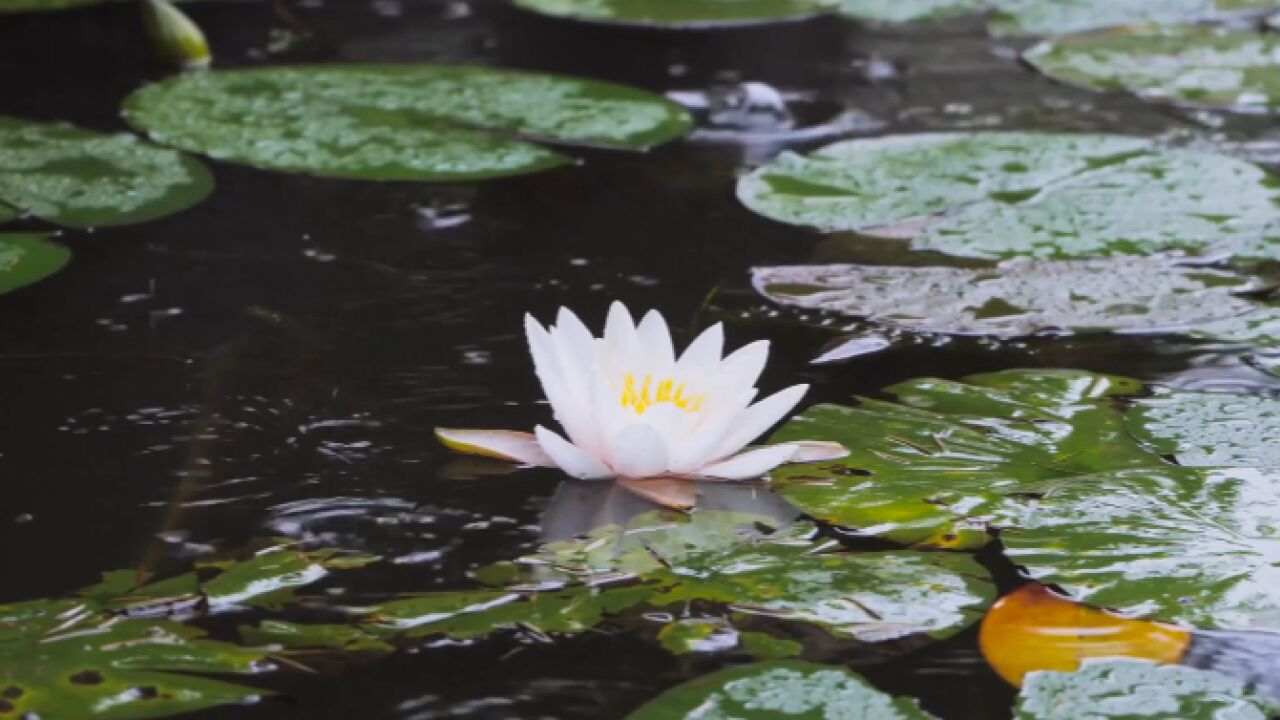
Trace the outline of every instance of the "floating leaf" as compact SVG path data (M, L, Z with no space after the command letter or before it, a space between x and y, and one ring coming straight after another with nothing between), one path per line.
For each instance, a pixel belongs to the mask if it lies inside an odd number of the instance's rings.
M0 0L0 13L13 12L24 12L57 10L101 3L108 0Z
M341 554L332 549L306 551L299 549L282 548L266 550L247 560L226 565L220 574L202 583L202 591L213 611L238 606L275 606L291 597L294 590L321 580L328 575L331 569L346 569L369 564L377 559L373 556Z
M179 76L141 89L125 100L125 116L131 124L163 143L223 160L276 170L357 179L435 181L475 180L541 170L569 162L565 156L511 136L554 142L638 150L683 136L691 127L691 118L681 107L655 95L632 88L576 78L467 67L419 65L385 66L331 66L320 68L277 68L210 72Z
M1154 452L1176 456L1178 464L1188 466L1219 466L1280 468L1280 447L1273 441L1280 433L1280 401L1262 397L1202 392L1174 391L1141 401L1128 415L1130 429L1139 440L1149 445Z
M1160 257L1062 261L1009 260L992 269L847 265L785 266L753 269L753 283L757 291L774 302L864 318L918 332L987 335L1009 338L1051 331L1152 331L1194 326L1255 311L1259 305L1237 294L1254 288L1249 279L1227 272L1182 265L1170 258Z
M264 620L257 626L243 626L238 630L244 643L253 646L276 646L290 650L328 650L348 652L367 652L384 653L394 651L393 646L355 627L348 625L314 624L298 624L275 620Z
M1226 243L1248 248L1252 255L1271 257L1280 238L1270 226L1280 220L1280 182L1260 168L1219 154L1159 149L1146 140L1116 136L1015 133L942 133L843 141L804 155L789 152L738 180L738 197L749 209L781 222L911 239L913 248L969 257L998 258L1025 256L1049 259L1151 253L1171 248L1195 250Z
M18 212L0 202L0 224L18 218Z
M1009 505L1002 520L1006 528L1001 537L1009 557L1039 581L1061 587L1076 599L1130 614L1191 625L1195 627L1280 630L1280 569L1275 565L1280 538L1280 497L1275 493L1280 473L1246 468L1219 469L1172 467L1124 471L1077 478L1051 487L1035 501Z
M62 269L71 258L71 251L51 241L47 236L23 233L0 233L0 294L4 294L47 278Z
M675 3L668 0L515 0L516 6L546 15L604 23L675 28L698 29L747 25L799 19L820 14L827 11L820 0L681 0Z
M1266 720L1280 712L1280 703L1257 694L1239 680L1211 671L1175 665L1162 665L1140 660L1091 661L1078 671L1067 673L1050 671L1031 673L1020 695L1015 713L1018 720L1129 720L1135 718L1165 718L1181 720Z
M914 699L893 698L877 690L859 676L844 668L791 660L766 662L729 668L691 681L667 691L627 716L628 720L664 720L725 718L760 719L771 718L810 718L814 720L837 718L857 718L861 720L929 720L933 717L921 710Z
M739 633L723 619L691 618L670 623L659 632L658 638L663 647L674 654L718 652L735 648L739 643Z
M801 438L841 441L851 452L845 459L772 471L774 489L792 504L815 518L904 544L945 547L978 547L988 542L987 525L1008 496L1038 491L1044 483L1108 470L1137 467L1165 467L1165 463L1130 437L1123 414L1105 401L1112 396L1140 393L1142 384L1130 379L1072 371L1009 371L969 377L960 382L937 379L918 379L886 388L901 404L865 399L855 406L816 405L785 424L769 442Z
M776 637L766 633L752 632L739 633L740 645L745 652L758 659L764 660L797 657L802 653L804 648L802 644L794 641Z
M60 124L41 124L0 115L0 202L53 223L70 227L89 227L138 223L172 214L197 204L209 194L213 186L212 178L200 162L169 149L158 148L125 134L107 135Z
M79 601L41 600L0 607L0 717L84 718L93 717L117 720L166 716L231 703L252 701L267 692L197 675L192 673L248 674L269 669L265 653L207 639L202 631L170 621L119 618Z
M1280 110L1280 37L1273 33L1225 29L1196 25L1165 27L1134 28L1060 38L1033 46L1023 56L1037 69L1062 82L1098 90L1128 90L1146 99L1161 100L1188 105L1256 112Z

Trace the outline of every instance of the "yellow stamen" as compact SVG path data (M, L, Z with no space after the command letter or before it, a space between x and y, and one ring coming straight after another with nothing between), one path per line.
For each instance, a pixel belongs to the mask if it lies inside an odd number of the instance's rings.
M623 391L620 398L620 403L624 407L633 409L637 414L641 414L654 404L669 402L685 412L697 412L702 406L706 398L705 393L690 396L686 394L686 384L681 382L677 387L674 378L659 379L655 385L653 374L646 374L638 389L636 377L631 373L625 373L623 380Z

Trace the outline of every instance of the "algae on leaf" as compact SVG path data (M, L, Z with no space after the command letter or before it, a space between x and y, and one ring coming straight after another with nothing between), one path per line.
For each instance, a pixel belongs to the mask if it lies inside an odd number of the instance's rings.
M4 294L47 278L62 269L70 260L72 252L43 235L26 233L0 233L0 294Z
M1010 338L1045 332L1147 332L1180 328L1195 329L1208 322L1247 315L1261 306L1239 294L1257 288L1250 278L1223 271L1184 265L1171 257L1154 257L1059 261L1010 260L990 269L845 265L754 267L753 284L759 293L780 304L841 313L919 332L991 336Z
M1025 61L1056 80L1096 90L1127 90L1149 100L1162 100L1186 105L1251 112L1272 112L1280 110L1280 35L1248 30L1232 30L1196 25L1184 25L1117 30L1064 37L1038 44L1024 53Z
M569 162L568 157L522 139L618 149L641 150L680 137L691 129L692 119L682 107L639 89L576 78L471 67L419 65L329 65L321 67L276 68L220 71L179 76L140 89L125 101L125 119L158 142L225 160L270 169L352 179L428 181L476 180L542 170Z
M56 224L77 228L137 223L158 218L189 208L204 199L213 189L212 177L200 162L169 149L155 147L127 134L106 135L61 124L43 124L0 115L0 202Z
M830 231L853 231L872 236L910 239L913 248L964 257L1061 259L1115 255L1145 255L1172 249L1192 251L1241 246L1252 256L1276 257L1274 224L1280 219L1280 182L1255 165L1221 155L1181 150L1162 150L1150 141L1122 136L1019 133L1000 132L905 135L837 142L806 155L786 152L738 181L737 196L749 209L778 221Z
M668 690L627 716L627 720L702 720L807 718L813 720L829 720L833 718L856 718L860 720L932 720L933 716L921 710L914 699L892 697L874 688L867 681L843 667L822 665L794 660L783 660L733 667L693 680Z
M1239 680L1211 671L1176 665L1160 665L1142 660L1091 661L1075 672L1042 671L1030 674L1019 696L1015 713L1017 720L1129 720L1133 718L1164 718L1172 720L1267 720L1280 712L1280 703L1256 693Z

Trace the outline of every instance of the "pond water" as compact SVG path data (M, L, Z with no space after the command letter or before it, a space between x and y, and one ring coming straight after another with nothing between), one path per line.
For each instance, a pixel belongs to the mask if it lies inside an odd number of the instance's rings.
M8 422L1 447L0 602L64 595L112 568L184 569L194 560L281 536L380 555L384 562L325 580L306 592L352 606L400 593L473 587L467 571L536 550L561 475L543 470L479 477L431 436L435 426L525 428L547 420L521 328L524 311L548 321L563 304L597 327L611 299L664 312L682 345L695 329L726 319L730 347L767 337L775 348L761 387L812 383L806 402L842 402L906 379L1028 367L1065 367L1115 373L1179 387L1280 394L1280 383L1242 349L1157 336L1040 339L1005 343L899 338L887 349L842 363L810 365L834 333L796 323L752 292L747 271L754 266L821 261L920 262L897 243L845 244L747 212L734 197L732 178L776 155L781 145L761 136L738 142L694 137L644 153L573 150L577 165L505 180L449 184L365 183L280 174L210 161L218 190L187 212L144 224L64 233L77 258L64 272L0 301L0 379ZM980 19L874 30L835 17L701 34L636 30L545 19L492 0L412 0L190 3L188 10L212 40L219 67L369 61L465 63L577 74L663 92L694 92L749 80L818 99L799 116L812 124L843 108L858 113L841 137L941 130L1099 131L1162 137L1172 143L1221 147L1261 163L1280 163L1280 133L1267 118L1179 109L1065 87L1032 72L1015 58L1023 43L989 38ZM315 674L277 672L252 681L282 694L255 705L223 707L192 718L597 718L622 716L672 685L717 668L717 661L676 657L624 633L589 633L548 643L511 640L423 644L377 660L332 659ZM166 73L147 54L132 6L0 18L0 113L115 131L123 96ZM922 650L858 670L883 691L920 698L923 708L946 720L1006 718L1015 693L985 665L972 629ZM1019 583L1014 567L992 548L980 556L1006 591ZM590 527L590 509L552 506L560 528ZM284 42L302 27L315 31L310 42Z

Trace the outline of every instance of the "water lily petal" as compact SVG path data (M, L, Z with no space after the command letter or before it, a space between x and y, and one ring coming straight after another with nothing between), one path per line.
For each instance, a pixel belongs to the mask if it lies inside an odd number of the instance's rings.
M572 378L579 377L582 373L589 372L595 362L595 340L590 331L574 313L566 308L561 307L558 312L555 326L550 329L550 333L560 354L561 364L566 376Z
M668 448L678 443L682 443L688 439L682 436L683 422L688 415L675 405L668 402L651 405L645 412L637 417L640 423L647 425L657 431Z
M657 478L641 479L618 478L618 485L644 499L667 508L679 510L688 510L697 503L697 487L692 481L677 478L661 477Z
M568 475L585 480L611 478L615 473L601 461L580 449L556 433L541 426L536 426L535 433L537 440L542 449L554 462L562 470Z
M724 343L724 332L722 323L716 323L698 336L688 347L676 363L676 376L685 381L697 382L712 372L720 362Z
M758 477L791 459L797 451L796 446L789 443L764 447L746 451L721 462L707 466L698 471L695 475L709 479L732 480L743 480Z
M611 443L612 462L613 468L619 476L631 478L647 478L661 475L666 472L669 457L666 443L657 430L645 424L636 423L626 427L616 435Z
M679 474L689 473L720 457L715 455L724 438L756 396L757 392L753 387L739 393L734 397L715 399L708 402L708 408L704 413L686 416L691 424L681 430L685 431L680 443L671 445L670 471Z
M638 361L641 350L634 322L629 312L623 304L615 301L610 307L606 321L606 325L603 338L612 353L615 360L624 364L629 365Z
M545 467L554 467L555 463L542 449L534 435L530 433L504 430L442 428L435 428L436 437L448 448L462 453L494 458L529 465Z
M719 382L727 389L735 389L741 387L753 387L759 378L768 359L770 344L766 339L750 343L733 352L722 361L719 371L720 378Z
M713 457L725 457L736 452L761 435L790 412L799 402L807 391L809 385L801 384L782 390L747 408L733 428L721 442Z
M825 461L839 459L849 455L848 449L838 442L826 441L793 441L788 444L795 445L797 449L795 454L789 459L788 463L804 463Z
M664 377L670 374L675 362L674 349L669 328L663 316L655 310L650 310L643 318L637 329L637 333L645 358L645 364L658 377Z
M584 393L570 389L578 381L578 377L566 377L559 354L556 350L550 333L530 315L526 315L525 322L526 335L535 366L535 372L556 418L572 442L590 452L596 451L603 443L592 421L588 397Z

